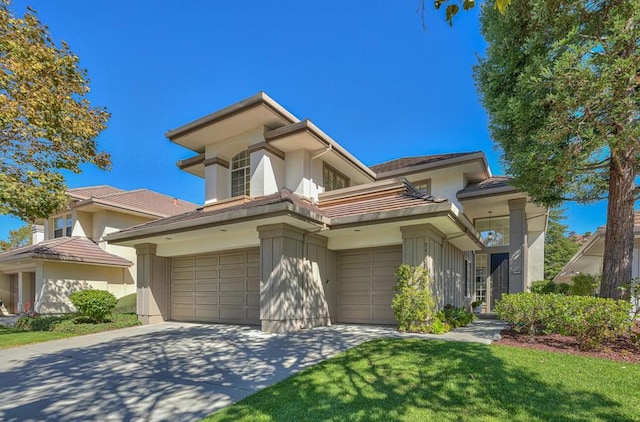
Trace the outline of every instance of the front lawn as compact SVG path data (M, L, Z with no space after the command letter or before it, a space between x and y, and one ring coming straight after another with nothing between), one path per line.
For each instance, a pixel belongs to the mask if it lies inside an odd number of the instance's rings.
M475 344L411 339L382 339L366 343L276 384L208 417L207 421L483 421L625 421L640 420L640 401L636 398L640 387L640 365L498 345L487 346Z
M48 317L26 318L18 322L18 327L13 328L0 325L0 349L36 343L70 337L107 331L117 329L135 326L140 324L136 314L115 314L109 322L101 323L92 323L86 322L80 317L73 315L68 315L57 317Z
M7 327L0 325L0 349L30 344L59 339L72 336L73 334L45 331L28 331L10 327Z

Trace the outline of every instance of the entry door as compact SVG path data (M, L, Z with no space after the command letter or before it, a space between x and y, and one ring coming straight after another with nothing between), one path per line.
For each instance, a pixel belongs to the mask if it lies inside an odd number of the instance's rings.
M492 254L490 262L491 286L491 309L494 309L495 301L500 299L502 295L509 292L509 287L508 283L509 279L509 253L504 253L502 254Z

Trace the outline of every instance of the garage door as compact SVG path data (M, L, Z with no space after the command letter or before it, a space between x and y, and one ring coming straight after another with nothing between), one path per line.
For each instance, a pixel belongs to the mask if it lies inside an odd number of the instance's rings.
M376 248L343 251L338 253L338 269L337 322L351 323L396 324L391 307L391 301L395 294L394 288L396 280L395 273L402 260L402 250L400 245L392 247Z
M213 322L249 324L259 324L259 248L211 254L171 258L171 319L178 321Z

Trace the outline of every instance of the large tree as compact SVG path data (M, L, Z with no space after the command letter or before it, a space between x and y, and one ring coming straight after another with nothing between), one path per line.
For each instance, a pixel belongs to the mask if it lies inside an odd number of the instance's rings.
M601 296L616 298L620 296L619 286L630 281L633 246L633 221L640 136L640 2L625 0L517 0L502 14L488 7L483 7L481 18L482 31L488 43L486 55L474 69L477 85L489 117L492 137L502 149L505 168L514 178L514 184L540 203L556 205L566 200L588 202L608 197L607 223Z
M559 208L555 208L550 211L547 230L545 239L544 268L544 276L545 280L552 280L561 271L564 266L578 250L580 248L580 244L566 234L569 227L561 222L566 218L563 210Z
M103 108L92 107L87 97L89 90L87 72L79 66L79 60L65 42L55 43L46 26L39 22L34 10L28 9L22 18L12 15L9 0L0 0L0 214L12 214L28 220L44 217L65 205L65 183L61 170L67 170L78 173L82 163L91 163L105 170L111 164L108 154L99 151L96 141L98 135L106 126L109 115Z
M9 235L7 240L0 240L0 251L5 251L26 246L30 245L32 241L32 236L31 225L25 225L17 229L9 231Z

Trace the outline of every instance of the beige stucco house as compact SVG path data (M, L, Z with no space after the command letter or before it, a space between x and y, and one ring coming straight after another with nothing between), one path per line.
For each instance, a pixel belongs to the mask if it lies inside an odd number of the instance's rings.
M166 133L169 140L195 153L191 158L178 162L178 167L205 180L205 205L192 212L143 224L105 236L109 244L137 249L138 316L146 323L170 320L254 324L266 331L279 332L339 322L385 324L395 323L391 308L396 268L403 263L427 266L434 279L438 303L462 306L476 299L485 299L489 309L503 293L525 291L532 280L542 279L547 209L535 205L509 184L508 178L492 176L483 152L456 153L395 159L369 168L309 120L300 120L263 92ZM401 144L388 152L391 157L401 154Z
M560 273L554 278L554 282L571 283L571 278L578 274L589 274L595 276L599 276L602 274L606 226L602 226L589 236L585 242L564 267ZM634 245L632 265L632 278L640 277L640 211L635 212L634 231Z
M90 288L108 290L118 297L136 292L136 253L134 248L108 244L103 238L108 234L138 224L194 210L197 205L144 189L128 191L108 186L68 189L69 204L68 208L49 218L38 222L32 226L33 236L32 245L0 253L0 298L10 312L19 313L29 309L44 314L69 312L73 309L68 296L76 290Z

